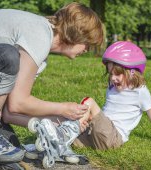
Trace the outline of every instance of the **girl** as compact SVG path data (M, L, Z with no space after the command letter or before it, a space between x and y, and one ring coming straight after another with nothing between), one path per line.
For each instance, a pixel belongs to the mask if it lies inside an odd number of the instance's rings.
M103 149L115 148L120 146L128 140L131 132L138 124L142 116L142 112L146 111L151 120L151 97L150 93L145 84L145 81L143 75L145 68L146 62L146 58L144 54L141 49L131 42L125 41L120 41L115 43L108 47L103 56L103 63L105 64L107 73L109 74L109 86L107 90L106 98L106 102L102 111L97 104L93 99L89 98L84 104L89 104L90 110L92 117L89 133L88 134L88 130L84 133L80 135L79 139L75 140L75 145L82 146L90 146L96 149Z
M151 120L151 96L145 84L145 81L143 75L145 68L146 62L146 58L144 54L141 49L131 42L125 41L120 41L115 43L108 47L103 56L103 62L106 67L106 71L109 75L109 84L106 95L106 101L104 106L102 110L92 98L85 98L81 104L89 105L89 109L83 118L79 119L79 129L78 134L74 136L77 137L81 133L81 135L73 142L77 146L90 146L96 149L100 149L102 150L111 148L115 148L120 146L128 140L131 132L138 124L142 116L142 112L146 111ZM85 123L91 117L90 128L87 128L87 124ZM86 128L88 129L83 133L82 133L85 129ZM78 122L76 128L78 130ZM72 124L76 121L72 121L71 124ZM71 132L70 126L68 126L70 129Z

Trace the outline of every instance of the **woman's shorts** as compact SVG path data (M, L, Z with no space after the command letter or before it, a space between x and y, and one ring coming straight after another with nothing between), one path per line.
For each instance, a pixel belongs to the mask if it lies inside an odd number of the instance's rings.
M10 93L14 86L18 71L19 71L20 55L18 51L14 46L7 44L0 44L0 95L4 95Z

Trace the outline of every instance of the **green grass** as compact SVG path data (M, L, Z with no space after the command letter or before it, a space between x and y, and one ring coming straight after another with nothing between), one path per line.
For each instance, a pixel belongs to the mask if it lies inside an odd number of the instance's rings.
M94 98L101 107L102 107L105 101L105 93L107 85L107 81L105 77L103 77L105 70L105 68L101 62L101 58L95 58L88 55L77 58L74 60L70 60L64 57L56 56L51 56L48 61L48 65L46 70L38 77L35 84L33 88L33 94L39 98L45 100L62 102L63 101L69 101L80 102L82 98L86 96L90 96ZM151 170L151 124L148 119L146 113L144 113L140 123L136 129L132 132L130 136L130 140L126 143L120 148L115 150L111 149L107 151L99 151L93 150L89 148L80 149L74 148L79 153L83 153L88 156L92 164L102 169L109 170ZM34 141L35 137L25 128L14 126L20 139L22 143L30 143ZM148 88L151 90L151 61L148 60L145 76L147 81Z

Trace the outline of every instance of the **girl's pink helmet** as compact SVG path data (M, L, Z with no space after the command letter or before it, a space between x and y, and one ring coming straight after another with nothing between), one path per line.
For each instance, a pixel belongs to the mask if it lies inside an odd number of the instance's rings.
M107 61L110 61L121 65L127 68L135 69L139 70L142 74L144 72L146 64L146 57L141 49L137 46L131 42L127 41L119 41L112 44L112 45L107 48L103 56L103 61L104 65Z

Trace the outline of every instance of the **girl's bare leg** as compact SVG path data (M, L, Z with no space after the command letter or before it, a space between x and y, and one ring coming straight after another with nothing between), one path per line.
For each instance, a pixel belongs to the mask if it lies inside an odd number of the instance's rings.
M81 132L85 132L83 133L76 139L75 140L73 144L76 146L80 147L91 146L91 143L88 138L88 134L90 129L88 127L87 129L87 124L84 124L84 122L90 123L89 122L88 120L90 119L90 120L96 116L101 112L101 110L97 103L96 103L94 99L90 98L89 98L83 103L89 105L89 109L88 112L85 113L84 117L79 120L80 122Z
M88 122L99 113L101 109L100 108L97 103L96 103L94 99L90 98L89 98L85 100L83 104L85 104L89 106L89 109L88 110L81 119L79 119L80 124L81 128L82 133L87 127L89 125L86 123L90 123Z

